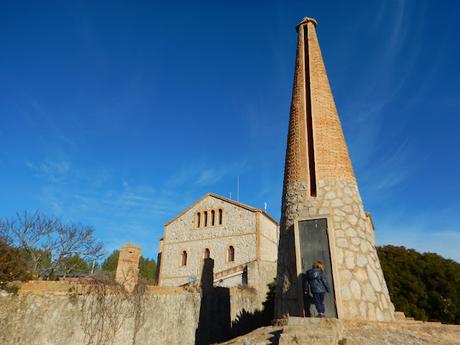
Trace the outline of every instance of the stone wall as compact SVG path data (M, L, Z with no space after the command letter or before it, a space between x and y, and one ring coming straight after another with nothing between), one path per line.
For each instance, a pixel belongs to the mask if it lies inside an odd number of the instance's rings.
M276 277L276 263L268 261L256 261L248 264L248 286L253 287L257 292L257 298L259 298L259 303L264 303L262 302L266 299L266 295L268 291L268 284L273 283Z
M306 188L300 184L292 186L285 195L286 210L285 215L287 228L291 227L296 219L321 218L328 218L328 228L334 240L331 251L333 269L337 274L334 279L337 303L340 318L386 321L394 319L394 308L391 302L388 291L380 265L375 246L374 230L369 217L364 212L359 192L356 184L339 178L333 179L320 179L318 186L318 194L316 198L304 198ZM290 250L286 248L279 249L287 254L282 259L284 263L291 259L287 257ZM291 299L296 300L295 290Z
M260 260L276 262L277 258L278 247L279 233L279 226L270 219L264 215L260 214L259 218L260 236L259 235L260 241Z
M98 295L83 293L79 284L63 282L35 282L24 287L18 295L0 294L0 344L5 345L124 345L128 344L177 345L195 344L195 334L202 334L203 314L208 315L224 329L228 330L231 322L236 320L242 312L253 312L261 307L255 291L248 289L229 289L211 290L204 299L199 290L187 290L180 288L147 288L141 300L135 295L122 298L120 304L112 301L113 294L109 293L103 298ZM94 311L103 311L104 319L97 315Z

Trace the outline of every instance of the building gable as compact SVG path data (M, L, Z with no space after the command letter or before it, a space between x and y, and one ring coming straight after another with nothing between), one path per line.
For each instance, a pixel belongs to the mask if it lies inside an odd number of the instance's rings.
M186 213L190 210L194 208L206 199L210 197L221 200L225 202L242 208L252 212L259 212L268 218L273 222L278 225L276 221L265 212L260 209L256 208L240 202L230 199L224 197L214 193L208 193L202 197L180 213L175 217L163 225L166 227L177 220Z

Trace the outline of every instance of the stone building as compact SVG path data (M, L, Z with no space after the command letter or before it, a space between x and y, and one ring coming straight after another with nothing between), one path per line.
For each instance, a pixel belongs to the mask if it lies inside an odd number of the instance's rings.
M158 260L159 266L158 285L163 286L180 286L200 279L204 258L210 258L214 259L214 284L227 287L247 284L251 286L265 288L274 278L276 274L276 266L278 242L278 223L262 210L247 205L215 194L209 193L188 208L173 219L164 225L164 238L160 240Z
M321 53L316 32L317 22L313 19L305 18L297 27L298 37L285 164L278 258L277 287L275 305L276 318L304 315L302 291L300 280L301 275L316 259L325 262L325 270L333 290L326 297L326 316L348 319L377 320L394 320L394 312L375 247L374 228L370 215L365 212L326 72Z

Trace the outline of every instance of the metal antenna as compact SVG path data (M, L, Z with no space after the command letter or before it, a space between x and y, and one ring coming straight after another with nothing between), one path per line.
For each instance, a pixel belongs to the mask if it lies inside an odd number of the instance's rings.
M237 177L237 200L239 203L239 174Z
M229 192L229 199L232 199L232 194L233 193Z
M264 202L264 210L266 213L268 206L267 202Z

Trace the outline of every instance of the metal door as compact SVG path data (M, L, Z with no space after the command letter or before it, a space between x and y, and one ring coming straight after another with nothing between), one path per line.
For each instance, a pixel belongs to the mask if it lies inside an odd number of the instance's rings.
M325 273L329 284L330 292L325 294L325 299L326 317L337 317L337 313L335 301L335 293L332 269L327 224L327 219L323 218L324 219L307 220L299 221L298 225L299 231L299 237L301 264L301 270L303 274L310 268L315 261L323 261ZM316 315L316 311L314 305L310 302L309 304L307 297L307 303L306 312L307 316Z

